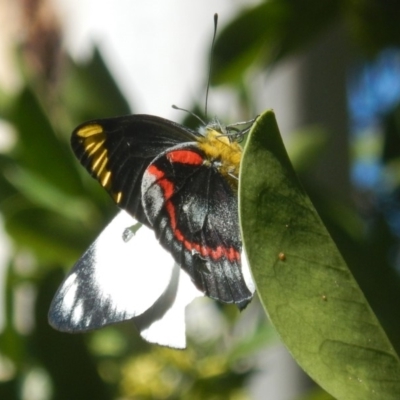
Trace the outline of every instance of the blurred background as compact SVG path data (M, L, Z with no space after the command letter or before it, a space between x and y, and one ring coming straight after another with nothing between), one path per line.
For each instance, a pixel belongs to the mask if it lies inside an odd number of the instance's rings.
M326 400L332 398L302 373L279 340L256 299L241 315L234 307L219 305L208 299L196 300L187 311L188 350L178 351L150 345L142 341L129 322L87 334L71 335L56 332L47 325L47 313L52 298L64 275L117 211L110 198L75 160L69 147L70 132L77 124L89 119L135 113L150 113L195 126L185 113L170 109L172 103L203 115L213 26L213 14L218 11L220 20L212 65L209 117L216 115L224 124L250 119L266 109L274 109L288 151L301 180L397 351L400 347L400 257L399 246L400 224L400 3L392 0L364 0L356 2L341 0L272 0L268 1L216 0L211 7L207 2L178 0L155 0L148 2L97 0L0 0L0 400L160 399L218 399Z

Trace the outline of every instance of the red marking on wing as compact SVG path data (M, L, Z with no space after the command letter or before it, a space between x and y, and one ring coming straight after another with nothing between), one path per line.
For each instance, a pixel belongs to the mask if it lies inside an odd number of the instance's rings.
M195 165L202 165L204 160L199 154L193 151L189 150L175 150L177 151L172 151L166 154L167 157L170 162L175 162L184 164Z
M174 189L174 184L163 176L165 176L163 171L158 169L155 165L151 165L148 169L148 172L157 178L157 184L162 188L164 196L166 209L169 216L172 231L176 239L183 244L188 251L195 251L204 257L209 257L214 260L217 260L224 257L231 262L240 261L240 253L232 247L227 248L223 246L218 246L214 249L210 247L201 245L197 243L188 241L177 227L176 212L174 205L169 199L172 197ZM181 151L185 152L189 153L189 151Z
M164 196L164 199L170 199L174 192L174 186L172 182L165 178L164 177L164 172L160 170L156 167L156 166L152 165L148 168L148 172L154 176L155 176L157 180L157 184L162 188Z

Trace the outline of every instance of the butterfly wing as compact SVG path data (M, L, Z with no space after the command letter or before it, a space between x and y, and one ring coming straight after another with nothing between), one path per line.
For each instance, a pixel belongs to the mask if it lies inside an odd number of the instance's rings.
M70 332L85 331L129 319L143 314L156 305L160 298L169 299L169 307L173 307L176 302L177 291L186 289L179 286L179 270L170 254L157 243L151 230L144 226L138 228L131 239L127 238L123 231L138 222L122 210L104 230L75 265L58 290L50 307L49 318L50 324L58 330ZM158 310L152 318L162 319L167 310ZM147 327L151 326L153 322L149 314L146 320ZM181 324L184 332L184 321L182 316ZM178 306L178 313L182 306L181 301ZM192 285L192 294L195 289Z
M140 187L143 174L150 162L158 155L177 144L184 142L195 142L199 134L171 121L148 115L130 115L128 116L90 121L78 126L74 131L71 138L71 145L77 157L93 177L97 179L100 183L109 193L116 203L142 223L148 225L148 222L143 212L141 201Z
M117 204L142 223L154 229L161 243L174 257L175 261L187 271L198 288L211 297L228 303L235 302L241 309L251 300L251 294L243 278L240 259L241 244L238 223L236 195L216 168L203 166L204 156L200 151L190 153L194 159L181 162L171 161L166 154L174 155L170 148L185 147L199 150L196 146L197 141L201 135L182 126L158 117L143 115L129 116L88 122L78 127L73 133L71 141L75 153L81 162L109 193ZM156 185L161 192L157 193L151 190L146 194L146 181L150 182L155 178L151 168L156 167L155 158L160 168L165 168L175 194L170 200L164 191L170 189ZM90 249L80 262L90 264L91 254ZM176 212L177 220L171 212Z
M170 251L177 263L186 270L198 288L210 297L226 303L234 303L242 310L253 297L245 281L241 268L241 242L238 221L238 212L237 197L229 183L214 165L204 162L205 156L197 146L190 144L181 144L158 156L145 171L142 183L142 199L144 211L161 244Z
M133 322L143 338L149 342L176 348L186 348L186 335L185 312L186 306L192 302L195 298L204 296L204 294L196 288L187 273L175 264L171 281L167 289L152 307L140 316L133 318Z

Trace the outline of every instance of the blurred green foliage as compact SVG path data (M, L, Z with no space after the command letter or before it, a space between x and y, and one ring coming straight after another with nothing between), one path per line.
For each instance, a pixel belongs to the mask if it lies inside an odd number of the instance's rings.
M257 318L257 305L245 312L255 314L254 328L246 338L226 341L238 323L238 314L229 307L221 307L220 318L227 327L223 336L206 343L189 339L188 350L181 352L151 346L139 339L129 322L85 335L67 335L52 330L47 323L47 312L51 299L65 272L93 240L116 210L108 197L77 163L69 148L69 134L77 124L88 119L130 113L128 105L99 54L96 50L91 60L83 65L64 57L53 81L35 71L35 66L21 57L22 87L13 97L4 96L0 87L0 117L10 124L17 136L16 146L9 152L0 155L0 209L5 227L12 241L12 254L6 272L4 295L6 307L4 330L0 333L0 398L8 400L25 399L24 391L39 385L48 398L73 400L130 398L141 399L247 399L245 382L256 369L253 355L274 336L264 318ZM357 53L372 56L387 46L400 46L399 24L400 6L398 2L387 0L340 1L296 0L271 0L243 10L221 31L215 46L214 82L230 85L238 94L245 113L251 119L253 94L246 91L243 77L257 65L257 72L262 74L273 65L277 69L284 58L306 51L308 46L335 23L345 23ZM388 227L384 217L378 213L367 229L356 208L343 204L307 179L325 144L322 134L314 128L295 136L289 146L292 159L316 207L396 349L400 349L399 279L388 256L398 241ZM399 125L394 117L388 120L386 142L399 139ZM399 152L388 145L384 162L398 160ZM312 400L332 398L317 388L307 399Z

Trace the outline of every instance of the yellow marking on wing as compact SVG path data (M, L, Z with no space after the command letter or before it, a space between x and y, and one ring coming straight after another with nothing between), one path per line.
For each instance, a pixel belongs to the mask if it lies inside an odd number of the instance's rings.
M104 159L107 163L108 159L107 154L107 150L103 148L102 152L94 157L92 163L92 170L97 173L100 173L96 171L99 169L99 165L104 162Z
M110 191L112 182L112 171L107 168L109 160L108 154L108 150L105 146L106 136L103 127L99 124L90 124L84 126L75 132L80 139L81 143L87 156L91 162L90 168L92 172L104 188ZM117 204L122 200L122 192L117 193L111 193L111 195Z
M121 202L123 194L122 192L117 192L119 193L113 193L112 196L115 202L118 204Z
M95 145L96 147L97 142L93 141L91 141L91 142L87 140L81 144L85 145L84 146L86 153L87 151L90 156L89 150L90 152L91 150Z
M108 188L110 184L111 172L109 171L105 171L101 176L101 182L100 182L102 186Z
M97 124L88 124L90 125L86 125L81 128L76 132L77 136L84 138L88 138L94 135L96 135L102 133L103 133L103 128L101 125Z
M99 149L103 147L105 140L100 140L102 141L89 143L85 146L85 150L90 158L91 157L99 150Z
M108 161L108 158L104 158L104 159L98 167L96 171L95 171L97 174L100 181L104 173L108 172L109 171L105 168Z

